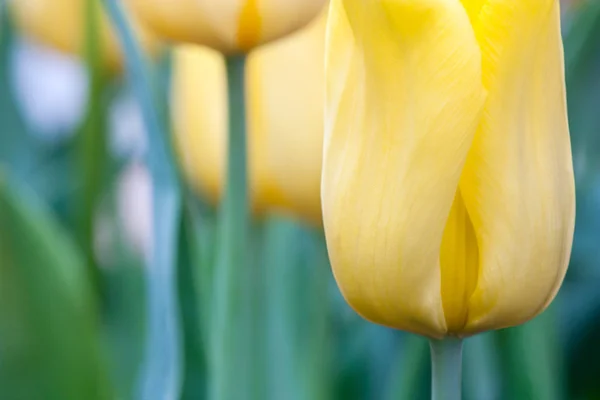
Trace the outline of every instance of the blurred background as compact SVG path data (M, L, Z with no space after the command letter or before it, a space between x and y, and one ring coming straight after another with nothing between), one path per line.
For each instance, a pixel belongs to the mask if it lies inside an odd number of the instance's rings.
M216 206L222 187L222 162L217 159L225 147L219 136L222 111L211 109L223 99L223 67L215 53L202 56L191 48L158 50L148 65L157 106L166 123L187 184L180 188L183 204L175 236L153 230L152 181L148 168L148 139L140 105L121 66L99 73L93 52L78 58L41 43L11 10L19 0L0 2L0 400L162 399L147 388L149 372L165 356L165 365L177 360L169 398L198 399L207 398L207 339L211 269L214 262ZM251 253L258 294L250 336L256 337L250 352L257 399L427 399L430 395L429 347L425 339L369 324L356 315L343 300L331 276L320 222L315 222L309 201L279 194L291 183L309 191L315 186L303 180L320 161L320 121L314 114L288 116L299 133L314 132L315 143L309 145L292 135L286 144L266 144L250 136L250 150L257 165L249 169L273 168L265 179L251 176L253 211ZM600 0L562 1L570 126L577 183L577 221L571 266L558 297L546 312L525 326L472 337L464 344L464 399L600 399ZM302 79L320 80L303 60L315 46L267 49L284 45L276 42L250 62L248 74L266 80L271 75L261 69L262 58L281 60L279 67L300 62L299 78L277 80L275 93L264 83L264 102L271 95L279 100L272 107L302 108L303 99L312 95ZM153 288L146 265L155 243L162 243L178 255L173 277L163 279L176 290ZM171 298L170 311L175 333L165 330L152 331L153 302L161 302ZM313 153L311 164L296 171L286 170L295 149ZM275 207L264 206L258 186L268 179L266 198L277 198ZM176 357L161 346L166 339L173 345ZM322 16L307 29L322 31ZM187 132L196 128L201 134L189 139Z

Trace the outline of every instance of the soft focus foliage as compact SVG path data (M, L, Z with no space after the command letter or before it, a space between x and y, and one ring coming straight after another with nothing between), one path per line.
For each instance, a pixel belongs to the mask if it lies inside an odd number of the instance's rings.
M571 251L575 207L573 173L567 118L563 57L558 4L551 0L519 1L503 0L450 2L445 0L364 2L359 0L334 0L328 30L326 73L327 94L323 181L323 203L325 230L334 273L345 298L361 315L377 323L430 336L465 335L522 324L544 310L556 294L565 275Z
M282 37L304 26L317 15L325 3L325 0L174 0L167 1L158 0L125 0L139 16L157 35L175 41L193 43L208 46L225 53L247 51L259 45Z
M111 391L107 374L100 350L100 343L95 318L97 311L89 290L89 284L83 268L83 259L61 228L48 212L19 193L14 191L4 178L0 177L0 291L0 331L2 335L0 346L3 361L0 365L0 379L4 393L9 393L10 398L35 399L78 399L109 400ZM78 379L71 379L77 373Z

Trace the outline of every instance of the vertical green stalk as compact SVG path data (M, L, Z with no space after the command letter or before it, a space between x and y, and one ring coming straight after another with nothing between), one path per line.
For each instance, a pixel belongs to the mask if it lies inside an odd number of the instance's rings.
M250 386L247 377L248 372L252 361L244 357L244 352L250 350L241 342L248 333L249 317L248 300L250 280L249 267L250 263L247 246L249 220L247 162L245 88L245 55L236 55L226 58L226 64L228 83L228 104L229 126L227 177L225 195L220 207L217 230L218 250L214 275L211 334L211 381L210 398L214 400L242 399L248 397L247 391Z
M77 237L86 257L86 261L95 289L99 290L100 280L99 271L96 264L93 245L95 213L102 190L104 163L106 159L105 108L102 102L103 88L105 84L102 61L102 52L99 28L100 24L99 6L96 0L87 0L84 7L85 43L84 54L89 77L89 91L87 113L78 140L77 152L78 178L81 190L75 218L75 223L77 227Z
M462 370L462 340L455 338L447 338L443 340L431 340L430 342L432 365L432 400L461 400Z
M246 268L251 267L247 275L249 284L249 295L248 302L250 309L248 322L250 329L246 344L249 350L245 355L250 362L249 377L251 385L249 389L249 397L256 400L267 400L268 396L267 351L268 346L267 327L267 275L268 271L267 258L267 222L263 218L253 220L250 224L248 241L251 263Z
M295 286L300 284L299 274L294 274L303 270L302 260L299 253L300 236L296 225L286 220L271 216L266 222L265 280L266 284L265 292L266 298L266 337L269 345L266 350L268 382L267 386L270 399L282 399L297 400L301 395L297 381L299 377L296 371L299 363L289 361L297 358L295 352L298 334L297 325L294 317L299 314L293 307L299 304L295 300Z
M0 0L0 23L4 23L5 3L5 1L4 0ZM2 32L0 29L0 37L2 36Z
M302 400L322 400L331 398L333 389L331 328L329 317L330 310L328 292L331 275L326 249L322 232L303 226L299 223L282 217L271 216L268 221L266 235L267 248L265 266L266 324L265 335L268 345L266 350L268 377L267 382L270 399Z
M410 400L416 398L415 394L420 392L422 380L426 372L427 366L427 340L421 336L412 334L406 333L396 356L392 371L393 380L392 381L385 398L389 400Z
M305 355L299 354L298 359L301 363L301 371L304 379L301 383L301 390L304 395L301 399L323 400L332 398L332 364L331 343L329 339L331 328L329 319L330 315L329 300L329 286L331 278L331 271L324 234L321 230L305 230L312 253L303 267L310 272L305 281L305 287L311 295L310 299L300 296L296 298L297 302L307 301L308 305L308 322L310 326L310 334L306 334L307 343L296 350L302 352L306 349ZM301 314L298 322L299 328L303 325Z
M499 359L494 341L495 332L486 332L488 333L479 334L469 339L468 345L465 346L464 355L464 368L465 382L464 389L466 398L481 400L492 400L500 397L501 385L500 378L502 375L500 370ZM517 369L521 372L521 368Z
M163 399L175 399L180 397L182 380L181 373L182 366L181 341L177 288L177 240L181 215L181 191L178 173L175 166L171 145L152 94L152 86L145 67L146 63L119 0L104 0L103 3L119 37L125 56L128 75L140 106L148 137L148 149L147 162L152 178L153 236L151 253L146 261L147 271L148 317L145 357L140 379L139 398L144 400Z

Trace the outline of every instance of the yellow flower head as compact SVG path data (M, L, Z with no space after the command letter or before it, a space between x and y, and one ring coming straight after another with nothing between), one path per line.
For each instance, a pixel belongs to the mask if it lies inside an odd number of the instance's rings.
M316 16L323 7L326 0L166 0L127 0L143 21L159 35L172 40L209 46L224 53L232 53L249 50L256 46L286 35L304 26Z
M324 14L308 27L293 35L258 49L249 56L246 73L248 154L250 190L254 212L261 213L267 209L284 211L315 224L321 224L320 184L323 134L324 52L326 15ZM177 146L182 157L185 171L196 187L214 203L218 202L224 190L227 140L227 98L225 68L222 55L205 48L187 46L177 49L175 56L174 89L174 120Z
M82 54L85 46L85 9L87 0L18 0L10 2L10 8L18 26L30 37L40 43L70 54ZM100 34L102 50L102 54L108 67L114 70L121 68L123 63L120 45L107 17L101 9L100 12L101 17L100 26ZM157 46L157 42L136 25L136 30L144 48L153 51ZM96 6L102 8L99 0Z
M324 224L330 257L338 285L349 304L364 317L376 323L437 338L447 335L467 336L481 331L517 325L534 317L546 308L560 287L568 265L574 226L574 180L566 111L564 73L558 0L334 0L330 6L326 50L326 100L322 195Z

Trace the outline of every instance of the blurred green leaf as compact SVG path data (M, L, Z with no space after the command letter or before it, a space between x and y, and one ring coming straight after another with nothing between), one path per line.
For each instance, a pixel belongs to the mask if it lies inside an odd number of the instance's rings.
M165 398L179 398L181 392L182 376L182 350L180 340L180 316L177 279L177 240L181 215L182 199L181 187L169 135L155 100L152 83L147 70L147 63L141 50L122 4L117 0L102 0L104 9L110 18L124 51L128 77L140 105L144 124L147 131L148 143L147 165L152 176L152 248L147 260L147 276L148 314L145 356L139 382L139 396L144 399Z
M144 315L146 301L145 284L145 274L140 249L136 249L127 234L126 219L121 218L118 207L119 185L113 185L99 208L102 222L102 236L111 240L101 241L99 262L102 279L102 331L110 364L109 370L120 399L131 399L135 393L139 369L142 361L144 332L146 320Z
M569 352L569 359L566 365L568 367L569 391L571 398L584 399L600 399L600 386L598 380L600 370L598 361L600 358L600 309L596 308L596 312L589 315L587 324L584 329L581 329L576 340L570 343Z
M600 102L600 1L586 1L577 9L564 40L567 86L567 101L569 109L569 121L577 186L577 226L574 249L574 260L584 256L589 260L598 260L600 256L595 238L600 225L600 218L597 189L600 179L600 114L597 109Z
M197 278L197 270L201 269L201 257L200 240L198 236L197 221L198 216L193 209L193 201L191 196L187 196L188 200L183 207L183 213L180 223L178 255L178 272L179 300L182 317L183 348L184 358L181 400L198 400L206 398L206 355L205 350L206 338L202 330L202 299L199 289L199 282Z
M54 210L61 221L68 226L72 221L72 195L76 189L76 184L73 178L77 169L73 167L72 156L76 141L71 138L59 141L44 141L35 136L27 124L15 100L10 71L12 53L17 42L17 36L9 17L11 13L1 13L0 18L0 119L1 123L0 136L0 164L5 167L5 173L15 180L21 180L38 194Z
M577 188L577 218L572 257L566 282L558 297L562 311L560 323L566 339L565 346L568 358L564 363L568 366L569 398L600 399L600 389L597 378L600 374L597 349L600 348L600 302L597 294L600 275L600 248L598 244L598 233L600 226L600 115L598 106L600 102L600 2L596 0L587 0L574 7L571 23L564 40L565 50L569 115Z
M464 341L463 384L464 398L472 400L501 400L501 374L498 355L494 340L494 334L490 332L486 332L467 339Z
M430 361L429 344L427 338L407 333L403 335L404 339L395 356L395 361L389 377L389 387L388 392L385 398L388 400L426 400L429 394L423 389L425 377L429 378L427 372L430 368ZM425 386L430 386L430 379L427 379Z
M103 275L104 302L103 319L104 325L102 330L107 344L106 348L110 357L110 375L121 398L130 399L133 395L143 354L143 343L145 323L144 313L145 303L144 271L141 265L129 263L121 259L119 265L102 271Z
M540 399L549 400L560 400L566 397L566 386L565 375L563 370L564 360L562 349L559 345L554 305L539 316L524 325L499 331L497 333L498 342L501 350L500 354L505 378L503 398L518 400Z
M590 272L590 267L597 271L600 249L597 245L597 233L600 228L600 197L597 189L600 182L600 115L597 108L600 103L600 2L596 0L583 2L576 10L564 39L569 119L577 187L577 226L575 236L572 267L569 274Z
M0 140L0 163L11 166L9 173L31 169L35 163L36 157L36 152L28 152L24 150L37 149L37 145L33 139L28 134L27 129L20 113L14 101L13 92L11 85L9 70L11 53L14 42L14 33L12 24L8 13L2 12L0 15L0 119L1 123Z
M86 0L82 17L84 24L85 61L89 79L88 104L83 124L77 137L76 160L76 181L81 190L77 191L78 196L74 208L74 225L76 229L78 242L83 250L95 290L101 292L101 279L95 255L94 242L95 226L94 222L97 216L97 210L101 196L108 163L107 138L107 126L108 103L103 99L108 81L103 60L100 36L100 3L96 0Z
M110 399L112 392L100 352L100 340L98 336L98 316L86 275L85 264L70 239L52 216L31 197L25 196L0 177L0 361L0 383L3 398L26 400L46 399L51 400Z
M328 295L332 278L324 242L321 232L305 227L298 223L284 218L272 216L265 223L264 286L267 316L266 321L267 360L266 364L269 376L269 389L270 399L286 398L291 400L318 399L326 400L332 398L334 388L332 371L333 363L333 341L331 319L332 313L330 300Z

